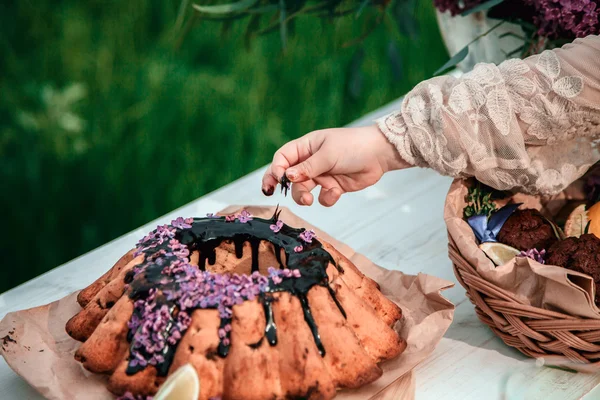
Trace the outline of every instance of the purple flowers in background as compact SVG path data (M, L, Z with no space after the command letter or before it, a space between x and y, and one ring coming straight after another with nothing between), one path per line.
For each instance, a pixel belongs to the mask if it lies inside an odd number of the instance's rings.
M538 35L554 38L565 36L570 37L584 37L591 34L596 34L600 32L599 16L600 2L595 0L524 0L525 4L533 6L537 12L533 17L534 24L538 27Z
M534 248L527 251L523 251L517 256L520 257L525 257L529 258L538 262L538 263L545 264L546 249L542 249L541 252Z
M520 3L513 0L510 5L517 8L523 8L523 10L515 10L516 13L524 11L531 19L538 30L538 35L552 39L582 37L592 34L600 34L600 0L524 0ZM471 9L480 4L484 3L484 0L434 0L435 7L442 12L448 11L454 16ZM531 7L530 11L524 10Z
M270 225L270 229L274 232L277 233L282 229L283 225L283 221L279 220L276 220L278 221L274 224Z
M312 239L316 237L316 235L314 231L312 230L304 230L299 236L300 239L307 243L312 243Z

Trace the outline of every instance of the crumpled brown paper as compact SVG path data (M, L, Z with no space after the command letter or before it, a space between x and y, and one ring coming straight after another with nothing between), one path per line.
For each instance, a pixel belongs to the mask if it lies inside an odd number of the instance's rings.
M463 217L463 210L465 206L465 196L468 190L467 182L457 179L451 186L446 202L444 216L450 236L463 256L477 271L486 280L515 295L517 299L525 304L578 317L600 319L600 310L596 307L593 281L591 277L559 266L544 265L528 258L516 258L501 266L496 266L479 248L474 233ZM523 194L515 194L512 199L516 203L523 203L522 208L536 208L549 218L554 216L570 201L583 200L584 196L581 181L577 181L558 195L540 198Z
M80 310L75 293L51 304L8 314L0 323L0 338L5 337L4 344L0 341L0 352L12 369L48 399L110 399L114 398L106 389L106 377L90 373L83 369L73 356L80 343L70 338L63 329L68 319ZM378 282L383 293L403 309L403 319L396 328L407 343L407 350L395 359L382 364L384 375L376 381L357 390L344 390L338 394L337 399L351 400L381 398L380 395L430 355L450 325L453 317L454 306L441 295L441 291L452 286L451 282L424 274L414 276L384 269L374 264L366 258L293 214L284 208L280 217L289 225L314 229L318 236L329 242L356 264L361 271ZM273 215L273 207L244 207L255 216L267 218ZM222 212L228 214L241 209L241 207L230 207ZM410 383L411 379L403 379Z

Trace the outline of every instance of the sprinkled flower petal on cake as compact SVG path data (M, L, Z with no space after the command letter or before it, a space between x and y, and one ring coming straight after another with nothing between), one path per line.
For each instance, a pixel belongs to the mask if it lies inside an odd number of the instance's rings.
M283 225L283 221L281 220L276 220L278 221L274 224L270 225L270 229L274 232L277 233L282 229Z
M251 220L253 219L251 214L246 210L242 210L240 214L238 215L238 219L240 223L246 223Z
M294 247L294 252L298 253L302 251L303 250L303 246L299 245L299 246Z
M299 235L300 239L307 243L312 243L312 239L315 238L316 238L316 236L315 232L311 229L312 230L306 230L304 231Z
M225 216L225 221L228 222L234 222L236 218L236 216L234 215L229 215Z
M181 217L179 217L174 220L171 223L172 226L177 229L187 229L192 227L191 222L187 222L189 221L189 219L187 220Z

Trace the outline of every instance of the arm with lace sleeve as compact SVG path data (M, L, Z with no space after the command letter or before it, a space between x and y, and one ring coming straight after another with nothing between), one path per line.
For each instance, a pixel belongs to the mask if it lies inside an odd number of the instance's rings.
M563 47L521 60L513 59L496 66L492 64L480 64L460 78L440 77L425 81L414 88L405 98L399 110L377 121L380 129L395 146L404 160L413 165L432 168L445 175L456 177L475 177L483 183L501 190L520 190L528 193L551 194L558 192L585 173L600 157L596 144L600 136L600 36L588 36Z

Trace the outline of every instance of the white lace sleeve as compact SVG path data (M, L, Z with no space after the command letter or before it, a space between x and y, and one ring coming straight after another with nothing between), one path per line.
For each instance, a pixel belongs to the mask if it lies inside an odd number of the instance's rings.
M473 71L460 77L438 77L419 84L406 96L399 110L377 121L381 130L396 147L404 160L413 165L432 168L445 175L456 177L474 176L484 183L501 190L517 189L529 193L551 194L559 191L579 177L600 158L595 141L600 138L600 36L590 36L558 49L527 58L509 60L498 66L491 64L478 64Z

